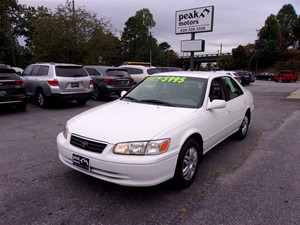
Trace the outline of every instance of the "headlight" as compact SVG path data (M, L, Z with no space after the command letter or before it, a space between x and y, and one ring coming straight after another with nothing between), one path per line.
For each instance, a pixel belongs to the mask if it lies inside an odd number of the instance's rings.
M63 135L65 138L66 139L67 139L69 131L68 130L67 124L66 126L65 124L63 131Z
M137 155L144 155L159 154L164 152L167 151L170 143L170 139L165 139L161 140L157 140L146 142L134 142L120 143L115 146L113 150L114 153L118 154Z

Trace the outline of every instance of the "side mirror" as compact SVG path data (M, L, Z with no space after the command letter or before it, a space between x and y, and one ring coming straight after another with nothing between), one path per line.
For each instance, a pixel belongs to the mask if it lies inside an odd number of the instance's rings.
M128 92L123 90L120 95L120 97L122 97L127 94L127 93Z
M207 110L212 110L216 109L225 108L226 106L226 101L222 100L215 99L217 100L213 100L212 102L209 101L207 106Z

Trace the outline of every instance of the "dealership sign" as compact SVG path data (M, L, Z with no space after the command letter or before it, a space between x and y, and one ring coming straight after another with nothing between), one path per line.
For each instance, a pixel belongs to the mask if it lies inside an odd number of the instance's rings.
M199 8L176 11L175 16L175 33L178 34L194 33L205 32L209 32L213 31L213 24L214 6L206 6L208 7L203 7Z
M196 40L185 40L181 41L181 52L192 52L190 51L197 52L204 52L205 46L205 41L200 39Z

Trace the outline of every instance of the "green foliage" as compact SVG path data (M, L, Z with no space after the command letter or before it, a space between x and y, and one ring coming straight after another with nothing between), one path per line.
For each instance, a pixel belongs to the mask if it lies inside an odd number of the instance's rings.
M136 12L135 16L131 17L126 21L124 30L121 36L121 40L122 56L123 61L150 61L151 59L153 65L167 65L170 61L170 55L167 54L167 50L171 47L168 43L164 42L158 45L157 40L151 35L150 29L155 26L155 22L151 13L148 9L144 8ZM174 53L172 57L174 58Z
M103 20L98 20L96 14L92 14L81 8L77 8L74 12L68 5L64 6L60 5L57 9L55 13L40 15L39 19L32 24L35 34L32 39L32 50L35 56L36 56L35 61L47 61L77 63L98 64L101 62L113 63L115 55L119 53L115 50L119 48L119 43L116 37L112 33L110 23Z
M295 25L297 19L297 15L294 8L291 4L286 4L288 5L284 5L279 11L277 15L277 18L278 22L280 25L281 32L283 39L282 41L285 48L286 49L290 48L295 49L296 41L296 39L293 33L293 29Z
M222 68L224 70L232 70L234 68L233 63L233 57L230 55L223 55L219 57L217 63L218 68Z
M300 49L300 14L295 22L295 24L293 28L293 32L296 42L295 40L296 45L296 49Z
M239 45L237 48L233 49L232 50L232 55L233 65L234 69L243 69L248 68L248 64L249 58L247 55L245 50L243 46Z
M0 9L0 61L3 61L11 65L16 65L16 58L18 54L17 50L20 48L18 44L17 39L19 35L20 16L22 12L22 8L17 4L15 0L1 0Z

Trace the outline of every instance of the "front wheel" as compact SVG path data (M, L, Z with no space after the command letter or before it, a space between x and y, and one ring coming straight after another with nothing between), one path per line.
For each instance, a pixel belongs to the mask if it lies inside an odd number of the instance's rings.
M244 117L241 125L240 126L239 130L236 133L236 137L241 140L245 138L247 134L249 126L250 120L249 114L247 113Z
M176 186L180 188L185 188L189 186L193 183L194 180L198 170L199 164L202 158L202 149L199 144L195 139L188 139L183 145L179 154L177 163L175 173L173 180Z

